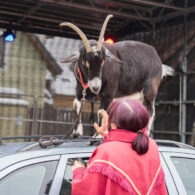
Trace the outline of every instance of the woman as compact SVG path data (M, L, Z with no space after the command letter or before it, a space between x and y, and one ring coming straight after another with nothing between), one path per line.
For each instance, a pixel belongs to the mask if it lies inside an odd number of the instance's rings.
M102 145L98 146L96 150L93 153L86 168L77 161L74 163L73 170L72 195L117 195L138 194L142 195L149 194L159 195L160 194L164 195L167 194L164 177L164 175L160 161L157 145L148 135L146 127L149 120L149 116L145 107L141 104L133 100L126 98L119 98L111 103L109 107L109 118L105 111L102 111L103 121L101 128L96 123L94 126L98 133L104 137L104 141ZM108 129L112 129L109 132Z

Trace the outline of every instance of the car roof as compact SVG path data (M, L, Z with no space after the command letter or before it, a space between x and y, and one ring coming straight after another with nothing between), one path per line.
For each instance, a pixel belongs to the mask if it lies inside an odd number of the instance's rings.
M45 153L50 152L54 150L58 150L60 152L56 152L60 154L63 149L63 153L69 153L70 149L75 151L86 150L87 150L88 147L90 151L91 146L95 145L94 147L102 143L103 139L93 138L86 137L88 138L82 137L84 138L74 139L55 139L51 141L45 140L42 142L21 142L5 143L1 143L0 146L0 158L4 156L16 153L27 151L32 151L36 150L36 152L40 151L44 151ZM195 150L195 147L194 147L190 145L179 142L168 140L161 140L155 139L156 142L160 151L169 151L176 150L180 148L179 150L184 149ZM48 144L49 141L50 143Z
M192 146L181 142L179 142L168 140L155 140L158 146L159 152L163 152L182 153L194 154L195 156L195 147Z
M17 147L15 149L14 146L13 148L14 144L8 143L4 144L3 149L4 150L0 155L0 170L1 170L15 163L35 158L51 156L59 156L63 154L71 154L86 153L90 153L90 155L97 146L93 145L92 144L91 146L89 142L70 142L62 144L58 146L52 146L45 148L40 147L39 143L35 142L34 143L30 142L32 143L20 144L16 143ZM0 147L0 152L1 150L2 144Z
M1 170L10 165L14 162L19 162L28 159L36 158L46 156L57 155L68 154L91 153L92 153L97 146L101 143L102 143L102 139L68 139L66 140L58 140L54 142L55 144L48 147L41 147L39 143L37 142L5 143L1 145L0 146L0 170ZM194 147L183 143L166 140L154 140L158 143L159 152L177 152L193 154L195 155L195 151ZM58 144L61 143L60 145Z
M64 143L63 143L59 145L53 145L46 147L45 146L43 147L38 143L40 142L24 142L18 143L20 142L12 143L5 143L1 145L0 146L0 158L4 156L16 154L23 152L24 153L25 152L34 153L32 152L40 153L44 152L47 156L47 153L52 154L57 154L70 153L70 151L74 152L79 151L87 152L87 151L91 152L90 147L91 149L92 145L90 141L69 140L65 140ZM97 146L93 146L94 148Z
M99 138L92 138L86 137L88 138L82 137L84 138L74 139L75 138L69 139L59 139L47 140L36 142L19 142L1 143L0 146L0 158L3 156L20 152L28 151L32 151L34 150L39 151L43 150L44 152L49 151L50 151L55 148L60 151L62 148L65 153L69 151L71 146L72 150L74 147L76 151L77 149L82 148L91 148L88 146L93 146L93 145L97 146L103 142L103 139ZM158 146L159 150L173 150L174 147L177 151L177 148L195 150L195 147L194 147L190 145L179 142L168 140L161 140L157 139L155 140Z

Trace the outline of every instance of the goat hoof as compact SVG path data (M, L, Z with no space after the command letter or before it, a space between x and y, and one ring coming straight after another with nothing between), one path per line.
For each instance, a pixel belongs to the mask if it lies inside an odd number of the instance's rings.
M79 134L76 134L76 138L81 139L83 137Z
M83 136L79 135L81 134L75 133L71 135L70 138L73 139L79 139Z

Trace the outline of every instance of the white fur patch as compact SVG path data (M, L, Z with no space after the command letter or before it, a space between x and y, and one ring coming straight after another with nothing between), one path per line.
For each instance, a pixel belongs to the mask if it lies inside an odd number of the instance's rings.
M148 132L150 136L150 133L152 126L155 116L155 106L153 101L153 108L152 106L153 113L149 120L147 127L148 127Z
M81 104L81 103L76 97L73 102L73 109L76 110L78 116L80 110ZM80 121L78 125L76 130L73 131L73 134L78 134L82 136L83 134L83 126L81 122L81 115L80 117Z
M81 104L81 103L76 97L73 102L73 109L76 110L76 111L78 115L80 110Z
M102 110L100 108L97 113L98 121L98 125L100 122L100 120L102 116Z
M83 134L83 126L81 122L80 122L77 127L76 132L76 134L78 134L82 136Z
M95 55L96 56L98 56L97 50L97 46L92 46L91 48Z
M98 77L97 77L93 78L93 79L88 81L88 84L90 89L93 93L98 94L101 88L102 82L100 78ZM97 92L92 89L94 88L98 88L99 90Z
M144 97L142 89L140 92L137 92L133 94L126 96L124 96L124 97L135 100L143 104L144 100ZM118 99L116 98L112 100Z
M144 100L144 98L143 91L142 91L135 93L131 95L127 96L129 98L137 101L143 104Z
M161 78L165 77L166 76L174 76L175 74L175 70L171 67L167 65L163 64L162 65L162 74Z

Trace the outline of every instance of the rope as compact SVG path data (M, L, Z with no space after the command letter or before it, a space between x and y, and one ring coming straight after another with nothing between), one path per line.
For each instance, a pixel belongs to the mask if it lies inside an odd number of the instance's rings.
M64 142L55 142L53 141L60 140L58 141L63 140L69 138L72 133L74 129L77 129L77 127L80 121L80 119L83 103L85 103L86 89L84 88L82 92L83 96L83 98L81 100L81 104L80 108L79 113L76 120L75 119L75 123L61 139L58 139L58 138L51 136L46 136L42 137L39 139L39 143L40 147L45 148L49 146L55 145L56 146L61 144Z
M77 74L76 71L76 64L78 63L75 63L74 69L74 73L76 78L81 84L84 89L87 89L89 87L87 82L86 85L83 81L83 80L80 68L77 69L77 71L79 74L79 79Z
M82 85L82 86L85 90L89 87L87 82L86 85L83 81L82 76L80 69L81 68L78 68L78 72L80 77L80 81Z
M76 78L79 82L81 82L76 73L76 64L78 63L75 63L74 69L74 73Z

